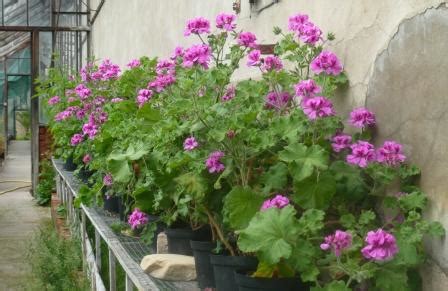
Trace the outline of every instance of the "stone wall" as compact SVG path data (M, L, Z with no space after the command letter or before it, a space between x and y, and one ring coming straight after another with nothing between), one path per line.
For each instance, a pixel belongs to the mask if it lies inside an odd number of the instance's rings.
M448 39L448 12L443 1L435 0L332 0L281 0L260 12L256 11L273 1L259 0L257 6L250 8L248 0L241 0L241 12L238 20L239 28L256 33L259 43L268 44L276 41L271 29L274 25L286 29L288 16L298 12L306 13L325 32L335 32L336 40L330 48L338 54L343 62L350 81L349 87L338 95L337 110L342 113L348 113L352 107L367 105L377 113L380 124L377 142L390 138L405 142L406 152L423 170L421 185L430 196L430 209L425 213L428 217L440 220L448 230L448 179L444 179L448 172L448 125L448 96L448 83L445 79L448 74L448 59L444 56ZM186 20L196 16L203 16L212 20L221 11L232 12L232 0L169 0L163 1L121 0L107 0L93 27L93 52L97 58L108 57L124 66L130 59L142 56L168 56L176 45L186 46L198 41L193 37L184 38L183 31ZM428 242L427 247L433 255L434 262L425 269L425 290L444 290L436 286L448 286L448 243L441 240ZM236 78L257 77L257 71L243 68L237 72ZM91 0L94 9L100 0Z

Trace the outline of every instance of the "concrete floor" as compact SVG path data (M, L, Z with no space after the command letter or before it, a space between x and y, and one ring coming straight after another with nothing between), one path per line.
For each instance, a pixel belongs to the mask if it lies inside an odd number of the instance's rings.
M27 243L34 230L38 227L40 223L50 218L50 213L49 208L37 206L30 194L30 187L25 188L2 194L2 192L19 186L31 185L31 168L30 145L29 141L12 141L9 148L9 152L0 173L0 181L11 180L20 180L26 182L18 182L0 183L0 290L23 290L23 285L26 280L29 270L26 260L26 249Z

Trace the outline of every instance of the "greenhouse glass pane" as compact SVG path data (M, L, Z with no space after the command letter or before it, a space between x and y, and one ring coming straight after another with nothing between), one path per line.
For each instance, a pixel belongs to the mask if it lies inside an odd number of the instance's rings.
M4 21L5 25L16 26L26 26L27 24L27 1L25 0L4 0Z
M29 0L29 22L31 26L50 26L51 24L51 13L50 9L51 5L51 1L49 0Z

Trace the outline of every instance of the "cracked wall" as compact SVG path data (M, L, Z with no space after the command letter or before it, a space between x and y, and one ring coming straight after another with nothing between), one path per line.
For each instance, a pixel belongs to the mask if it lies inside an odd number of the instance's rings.
M391 40L387 48L378 57L374 65L374 70L369 82L366 102L369 108L376 112L379 125L377 132L377 143L390 139L398 140L404 144L407 156L422 169L420 185L430 198L430 206L425 214L428 218L441 221L447 230L448 228L448 161L448 58L446 58L446 45L448 41L448 10L444 5L436 9L429 9L401 23L397 32ZM448 243L444 238L428 240L426 246L432 258L432 264L427 265L423 270L426 290L446 290L448 283Z
M443 43L448 43L445 8L434 9L448 1L424 0L331 0L283 0L259 13L250 10L248 0L241 0L242 6L238 21L240 29L256 33L259 43L269 44L276 41L271 28L276 25L286 30L288 17L297 12L306 13L325 32L334 32L337 38L330 47L342 60L350 82L348 88L338 93L336 108L341 113L348 113L351 108L367 104L375 109L380 122L379 139L392 138L405 142L407 153L412 155L413 161L423 167L422 185L431 197L431 210L427 212L428 217L444 221L447 227L448 185L444 176L448 170L443 164L447 162L448 132L444 125L448 117L444 114L448 109L448 98L444 98L444 83L442 78L447 75L447 59L443 55ZM195 37L183 37L183 30L186 20L196 16L203 16L213 21L216 14L223 11L232 12L232 1L212 0L123 1L107 0L93 27L93 53L98 58L109 58L123 66L131 59L144 55L167 57L177 45L188 46L198 41ZM428 246L437 259L435 264L428 265L425 282L428 290L444 290L437 286L446 275L448 254L447 245L440 241L431 241ZM257 77L258 71L243 67L237 73L236 78ZM91 0L93 10L100 0Z

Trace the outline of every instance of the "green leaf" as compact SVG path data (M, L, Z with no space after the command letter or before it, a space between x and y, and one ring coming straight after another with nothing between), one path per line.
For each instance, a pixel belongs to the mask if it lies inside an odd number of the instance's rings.
M152 108L150 103L146 103L142 108L138 110L137 116L143 118L147 121L154 122L154 123L162 119L162 117L159 111L160 110L157 110Z
M134 207L137 208L146 213L153 213L154 209L154 196L153 194L148 187L144 186L142 186L138 188L132 193L132 197L134 198L135 202Z
M434 221L429 223L428 233L431 235L436 236L444 236L445 234L445 230L442 224L439 222Z
M288 262L293 266L296 271L300 274L302 281L307 282L312 282L316 280L320 272L315 263L315 260L318 255L317 247L307 240L302 239L298 239L298 240L291 256Z
M316 233L324 227L324 225L323 221L325 216L325 212L321 210L313 209L307 209L302 215L299 220L300 232L301 235L307 236L316 234Z
M283 151L279 152L279 159L286 162L290 163L290 171L292 176L294 177L295 181L301 181L306 178L312 175L315 168L322 170L327 169L328 165L329 155L323 148L318 145L314 145L308 148L303 144L297 143L286 146Z
M265 193L268 193L274 190L283 190L287 183L288 173L288 169L287 167L284 163L280 162L270 167L269 170L262 175L261 178L262 183L265 185L264 190Z
M424 209L426 205L427 201L426 197L425 196L422 192L414 192L400 197L399 200L400 208L405 211L408 211L418 209Z
M226 196L224 199L224 203L223 210L226 220L234 230L245 229L253 217L259 210L265 198L259 195L250 188L246 187L237 186L232 189Z
M207 181L201 176L191 172L188 172L174 179L187 193L193 195L196 201L197 200L203 199L205 195L207 190Z
M341 225L345 227L344 228L348 229L353 228L356 223L356 219L354 215L350 214L345 214L340 217L340 219Z
M381 268L377 271L375 280L375 284L376 290L380 291L389 290L400 291L404 291L408 290L407 283L408 278L405 269L395 269Z
M295 245L300 228L295 217L296 211L292 206L288 205L282 209L272 208L257 213L250 222L247 228L241 231L239 236L238 243L239 248L245 252L256 252L261 261L271 265L276 264L281 260L289 258Z
M127 161L125 160L119 160L112 159L108 160L108 169L112 175L113 176L113 180L120 183L125 183L129 182L130 178L132 177L132 173L129 165Z
M359 221L358 221L360 225L367 225L373 221L375 220L376 216L374 212L370 210L365 211L363 210L359 218Z
M292 197L295 203L302 207L306 209L313 208L322 209L326 209L329 205L332 198L336 191L336 183L333 176L329 172L324 172L319 175L319 179L314 175L300 182L294 183L294 188L295 192Z
M332 282L328 284L323 287L313 287L309 290L312 291L351 291L351 289L347 287L344 281L332 281Z
M337 183L337 194L343 196L351 202L361 199L365 197L366 190L366 186L363 178L361 175L361 170L357 167L353 167L349 165L343 161L336 161L331 165L330 169L334 176Z

